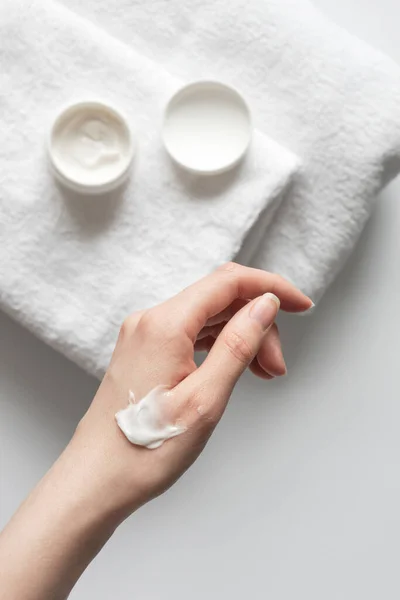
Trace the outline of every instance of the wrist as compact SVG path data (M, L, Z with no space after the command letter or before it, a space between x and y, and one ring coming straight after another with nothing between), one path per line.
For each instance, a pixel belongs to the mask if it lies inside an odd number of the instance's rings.
M132 456L132 449L117 427L111 427L98 432L86 426L85 417L78 427L72 439L54 466L58 478L66 479L66 483L74 493L81 509L87 508L92 511L93 519L115 529L122 521L147 501L146 495L140 483L140 478L135 471L135 463Z
M57 511L61 520L68 520L76 525L76 529L87 530L99 529L113 531L119 524L116 512L116 506L112 503L103 488L100 474L93 470L90 463L72 440L39 484L35 491L48 502L57 504Z

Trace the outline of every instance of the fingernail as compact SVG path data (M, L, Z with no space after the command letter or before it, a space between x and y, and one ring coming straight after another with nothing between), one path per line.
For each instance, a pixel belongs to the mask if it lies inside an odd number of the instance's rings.
M270 327L273 322L280 307L280 302L279 298L275 295L271 293L266 293L257 300L251 307L249 314L250 317L259 322L264 330Z
M286 375L287 375L287 367L283 357L282 355L283 368L276 369L272 369L271 371L271 367L269 367L270 369L267 373L273 377L282 377Z
M313 313L313 310L315 307L316 306L314 302L309 298L310 302L311 300L311 305L304 311L296 314L299 316L308 316Z
M278 374L275 376L283 377L287 375L287 367L285 362L284 364L284 369Z

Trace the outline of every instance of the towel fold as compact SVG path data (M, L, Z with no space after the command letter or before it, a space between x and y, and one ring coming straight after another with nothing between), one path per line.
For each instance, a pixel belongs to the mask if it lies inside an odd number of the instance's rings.
M170 76L164 69L60 5L44 0L3 0L0 7L0 70L2 77L0 96L0 115L2 138L0 149L0 235L1 249L0 272L0 306L50 344L93 374L101 376L108 363L121 322L130 312L159 302L236 255L244 238L261 213L272 215L298 166L298 158L265 135L255 132L249 155L239 169L211 180L180 173L169 161L160 143L160 122L165 102L183 82ZM77 196L56 185L48 168L45 140L54 114L64 103L85 98L102 98L123 109L138 140L138 150L131 179L124 189L102 198Z
M0 306L51 345L95 375L101 375L107 365L121 321L131 311L159 302L238 253L244 262L284 274L317 301L343 265L370 214L376 194L400 169L400 69L390 60L326 20L307 0L230 0L229 11L223 0L194 0L186 7L178 0L160 0L157 4L128 0L67 1L80 16L51 0L3 0L0 6L1 122L3 137L0 153L0 238L2 253L0 264ZM238 171L206 180L179 172L170 162L160 144L160 122L164 105L176 88L194 78L217 78L241 88L253 109L257 128L249 155ZM102 97L124 110L140 143L131 179L124 189L102 198L82 198L57 186L49 172L44 141L55 111L68 101Z
M400 70L394 62L329 21L307 0L215 0L159 0L155 3L136 0L64 0L74 10L81 12L130 46L135 47L182 78L220 78L241 88L253 109L257 126L301 158L304 167L291 192L283 201L273 222L265 233L253 265L279 272L293 281L317 302L337 274L352 250L372 210L377 192L400 170Z

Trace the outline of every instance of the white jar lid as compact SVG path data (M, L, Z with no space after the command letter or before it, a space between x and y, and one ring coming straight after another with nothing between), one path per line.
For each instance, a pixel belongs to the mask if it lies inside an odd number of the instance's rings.
M119 111L107 104L97 101L85 101L70 105L62 110L55 119L51 128L48 144L48 149L55 176L66 186L81 193L94 194L107 192L117 187L127 178L134 152L134 147L130 130L126 120Z
M170 100L165 111L163 129L163 142L170 156L182 167L190 171L205 174L217 174L228 170L236 165L243 157L249 146L252 131L250 110L243 97L234 88L215 81L199 81L181 88Z

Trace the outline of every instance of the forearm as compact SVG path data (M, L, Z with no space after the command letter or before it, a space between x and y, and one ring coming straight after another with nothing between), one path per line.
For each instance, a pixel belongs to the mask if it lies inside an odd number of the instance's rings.
M19 510L0 538L0 600L64 600L85 568L106 542L121 521L144 503L168 489L197 458L223 413L233 388L247 365L266 378L286 372L277 330L273 325L282 299L282 308L294 312L303 312L312 306L312 301L282 278L260 271L230 264L193 285L162 305L130 316L121 329L108 371L92 403L65 452ZM115 414L126 407L131 389L140 400L161 383L170 388L168 413L171 423L184 423L184 431L153 451L129 442L115 423ZM205 362L197 370L193 355L198 339L211 351Z
M0 536L0 600L62 600L66 598L83 571L113 533L121 518L107 498L102 494L101 481L91 480L90 470L71 444L23 504Z

